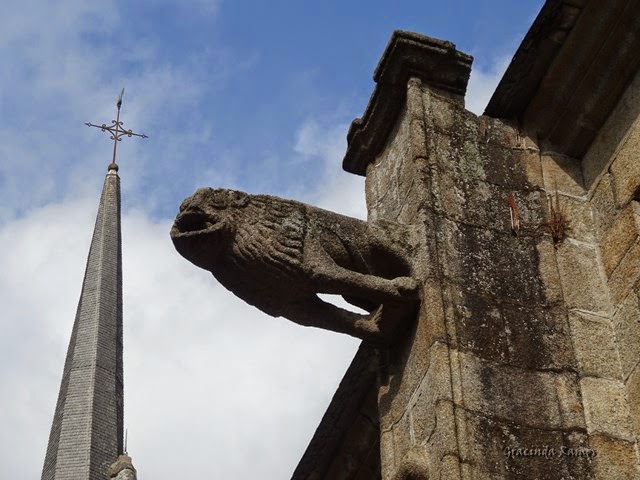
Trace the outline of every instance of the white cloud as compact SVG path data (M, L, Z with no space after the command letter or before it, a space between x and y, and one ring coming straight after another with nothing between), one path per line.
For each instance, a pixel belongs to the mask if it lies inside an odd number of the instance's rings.
M222 2L222 0L182 0L182 5L185 6L185 5L189 6L190 10L197 10L197 14L211 15L216 13ZM147 0L147 3L151 4L162 5L165 7L171 7L175 6L175 0Z
M103 132L83 130L82 122L107 123L114 115L115 96L125 86L124 125L151 135L146 142L127 139L120 148L124 211L125 413L129 434L129 450L142 478L206 478L214 463L217 477L238 480L253 478L288 478L299 460L359 343L355 339L267 317L223 289L210 274L198 269L177 255L167 235L171 220L150 214L159 205L171 204L174 184L234 186L245 180L237 159L246 155L245 151L229 151L213 142L214 133L200 122L202 96L251 68L259 58L239 58L236 51L213 52L215 45L168 60L152 37L136 38L135 46L122 26L126 10L115 8L115 2L24 0L4 9L0 43L3 68L0 72L0 117L11 119L0 126L0 302L3 306L0 341L0 381L8 393L0 397L0 409L6 413L0 433L0 459L5 477L20 480L39 477L93 227L103 170L109 160L110 146ZM355 217L366 219L363 178L341 171L348 125L342 115L332 118L310 117L296 133L291 157L308 164L317 177L311 189L294 179L282 189L296 189L294 198ZM479 113L501 75L498 67L473 72L469 87L469 108ZM215 14L222 0L189 0L180 7L194 16ZM271 173L284 163L278 152L264 164ZM170 4L169 0L146 0L157 9ZM189 158L193 151L206 158L200 164Z
M196 268L176 253L168 236L170 221L153 222L142 211L131 211L123 216L124 307L125 317L125 412L129 435L129 450L140 473L157 479L183 477L199 478L215 461L217 474L224 478L286 478L296 466L358 344L355 339L298 325L263 315L222 288L209 273ZM9 412L0 434L4 475L17 480L35 478L40 472L79 291L97 202L96 197L50 205L0 227L0 301L4 306L1 327L0 348L12 360L0 366L0 382L10 386L11 394L0 397L0 408Z
M70 334L85 261L76 253L80 250L87 251L91 227L79 230L78 225L93 225L93 220L85 201L67 205L53 205L39 210L29 217L9 223L0 228L0 298L3 308L0 324L3 333L0 337L0 348L4 359L0 367L0 380L11 394L0 397L0 404L5 412L9 412L0 431L1 458L8 468L6 476L17 479L38 478L42 465L48 433L60 379L66 346Z
M346 133L348 125L340 123L335 125L321 125L316 119L309 119L302 124L296 135L296 141L294 147L294 151L309 157L317 156L328 162L332 162L341 158L346 148Z
M229 80L229 76L251 63L242 58L217 60L203 57L216 53L189 52L180 57L166 57L157 44L147 38L130 39L132 33L122 29L121 10L104 3L67 0L51 3L27 0L3 12L5 27L0 34L0 54L4 61L0 76L0 114L12 122L3 122L0 130L0 223L53 200L60 201L71 192L87 193L86 178L95 178L96 165L106 165L111 152L107 134L83 126L83 122L108 123L115 117L115 99L121 88L126 87L123 110L125 127L148 134L151 138L142 143L139 139L125 139L119 150L121 167L129 174L123 188L138 202L157 203L160 191L139 195L140 183L158 173L153 168L163 164L176 181L184 174L174 161L211 139L207 129L199 125L198 106L204 91ZM219 0L192 0L190 13L195 8L213 14ZM215 64L215 74L206 73L207 64ZM163 188L153 183L146 186L147 190Z
M367 219L364 183L365 178L342 171L341 163L347 146L346 135L348 128L348 124L341 122L324 122L311 118L302 124L296 135L294 151L302 156L305 161L321 160L323 177L316 185L315 189L307 195L307 200L323 208L361 219Z
M480 66L473 67L468 85L466 97L466 108L470 111L478 115L482 115L490 99L505 71L509 63L511 56L497 58L487 69Z
M357 340L267 317L221 288L212 276L179 257L168 238L170 220L151 220L149 211L165 200L160 192L140 188L156 165L175 165L175 159L188 155L189 145L210 143L211 133L206 127L188 128L197 122L197 106L204 88L215 88L216 81L227 81L234 70L250 68L253 59L232 58L235 67L205 74L197 53L179 65L163 63L154 42L140 41L135 48L120 49L118 44L87 39L98 34L110 40L121 21L118 10L102 3L66 0L52 4L28 0L2 13L5 26L0 34L0 52L6 61L0 77L0 105L3 117L13 119L0 128L0 300L2 304L0 347L4 360L0 365L0 381L11 393L0 397L0 408L7 414L0 433L0 459L5 477L20 480L39 477L81 284L102 179L95 165L106 165L110 148L103 132L77 133L83 122L106 123L113 117L115 96L125 85L125 126L150 134L145 146L131 139L120 147L124 210L123 223L125 342L125 415L129 433L129 450L141 475L155 478L202 477L214 461L220 478L286 478L296 466L357 347ZM193 7L213 14L219 1L192 0ZM199 176L178 166L168 175Z

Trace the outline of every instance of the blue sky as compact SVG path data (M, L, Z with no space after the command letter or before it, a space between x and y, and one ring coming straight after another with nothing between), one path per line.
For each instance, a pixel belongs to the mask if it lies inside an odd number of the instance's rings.
M104 123L114 118L116 97L122 87L126 88L122 113L125 126L149 135L149 139L125 139L118 149L123 191L126 413L130 434L130 451L142 478L206 478L213 462L219 478L288 478L307 444L359 342L337 334L308 329L262 315L221 288L210 275L185 262L172 247L167 231L181 201L199 186L222 186L297 199L364 218L363 179L340 171L348 124L363 112L373 88L372 73L393 30L405 29L448 40L475 57L466 106L480 114L513 53L541 6L542 1L290 1L208 0L108 2L22 0L4 11L0 39L0 252L1 352L0 382L12 386L0 401L0 407L9 417L0 435L0 460L7 479L37 478L41 468L99 196L112 147L104 133L85 127L84 122Z

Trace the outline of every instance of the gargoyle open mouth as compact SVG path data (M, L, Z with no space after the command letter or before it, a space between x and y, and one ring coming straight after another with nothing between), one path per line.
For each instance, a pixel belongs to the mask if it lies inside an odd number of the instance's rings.
M214 225L209 216L201 212L186 211L179 215L172 230L172 234L193 234L203 232L209 230Z

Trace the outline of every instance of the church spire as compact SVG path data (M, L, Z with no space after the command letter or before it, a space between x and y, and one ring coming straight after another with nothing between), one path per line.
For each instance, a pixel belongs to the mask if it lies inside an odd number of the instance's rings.
M143 136L123 129L119 118L122 99L122 93L117 102L118 114L111 126L98 126L104 131L109 131L114 142L114 155L104 182L80 297L69 345L42 473L41 480L104 480L108 478L110 466L124 453L123 442L123 361L122 266L120 180L115 156L117 144L123 135Z

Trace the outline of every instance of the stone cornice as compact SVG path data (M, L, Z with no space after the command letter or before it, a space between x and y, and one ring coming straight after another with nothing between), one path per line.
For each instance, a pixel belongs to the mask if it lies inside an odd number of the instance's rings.
M425 84L463 100L470 73L472 57L456 50L455 44L417 34L398 30L393 33L373 76L376 85L363 116L353 121L347 135L348 145L343 162L343 168L350 173L365 175L367 164L371 162L380 151L384 145L406 98L406 84L411 77L417 77Z

